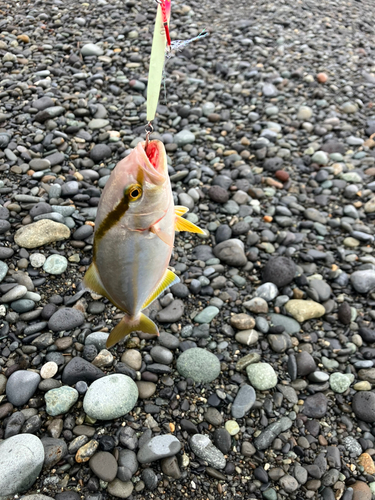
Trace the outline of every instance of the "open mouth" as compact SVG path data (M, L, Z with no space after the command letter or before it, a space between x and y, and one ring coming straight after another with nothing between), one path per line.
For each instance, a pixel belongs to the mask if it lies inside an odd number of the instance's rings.
M150 141L148 145L146 150L145 151L148 159L152 166L156 169L157 169L159 157L159 149L158 145L156 141Z

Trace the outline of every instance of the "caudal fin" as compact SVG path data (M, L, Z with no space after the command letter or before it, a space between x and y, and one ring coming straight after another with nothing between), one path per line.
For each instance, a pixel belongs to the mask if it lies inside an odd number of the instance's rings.
M108 338L106 343L106 347L109 348L113 346L132 332L135 331L140 331L154 335L158 336L159 332L157 327L153 321L143 314L141 313L136 319L132 319L127 313L111 332Z

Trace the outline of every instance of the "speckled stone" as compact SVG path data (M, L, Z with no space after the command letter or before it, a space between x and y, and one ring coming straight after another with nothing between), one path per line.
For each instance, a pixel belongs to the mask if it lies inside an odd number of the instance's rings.
M134 381L128 376L121 374L114 374L98 379L92 383L85 395L83 406L85 412L89 417L100 420L111 420L125 415L133 409L138 399L138 388Z
M207 383L216 379L220 373L220 363L217 357L207 350L200 348L191 348L182 353L177 360L177 369L181 376L187 378L191 378L196 382L202 382Z

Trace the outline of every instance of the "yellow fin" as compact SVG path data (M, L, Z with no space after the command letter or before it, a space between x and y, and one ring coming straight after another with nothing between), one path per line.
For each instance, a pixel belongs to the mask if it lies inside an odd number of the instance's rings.
M154 335L158 336L159 332L157 327L153 321L143 314L141 313L138 318L133 319L126 314L122 319L115 327L111 332L108 338L106 343L106 347L109 348L113 346L132 332L135 331L140 331Z
M175 215L177 216L181 216L188 212L190 210L186 207L182 206L175 206Z
M168 245L168 246L173 247L173 237L164 232L159 228L156 228L155 225L153 226L151 226L150 231L151 232L161 239L161 241L162 241Z
M102 283L96 267L94 263L92 263L86 273L84 277L83 282L84 286L89 290L108 298L107 293Z
M156 288L143 304L142 309L144 309L150 305L163 291L174 284L180 282L180 279L171 271L167 269L161 281L157 286Z
M179 216L176 216L175 229L178 231L183 231L201 234L205 234L205 232L200 228L191 222Z

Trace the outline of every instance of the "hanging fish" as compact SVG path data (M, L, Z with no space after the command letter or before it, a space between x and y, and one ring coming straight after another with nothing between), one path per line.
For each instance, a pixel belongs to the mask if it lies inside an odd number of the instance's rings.
M111 347L133 331L141 331L158 336L158 329L154 322L140 312L147 307L167 288L178 282L179 279L168 267L173 247L175 230L192 232L204 234L203 230L181 217L188 209L174 204L168 172L166 152L162 142L155 140L149 142L145 151L145 143L139 143L129 156L120 161L113 171L103 191L98 208L95 226L93 261L86 273L83 281L86 288L106 297L117 307L125 313L124 317L112 331L107 341L107 347Z

